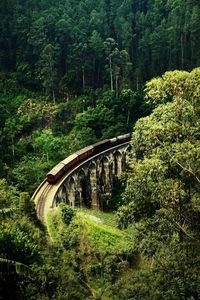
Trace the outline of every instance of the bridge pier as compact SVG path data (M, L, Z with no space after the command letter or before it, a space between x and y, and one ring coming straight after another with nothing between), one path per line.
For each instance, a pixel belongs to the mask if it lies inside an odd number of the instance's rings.
M70 175L64 180L59 189L56 196L56 204L57 206L60 202L64 202L73 207L91 208L95 210L101 209L105 206L104 201L112 196L113 184L113 180L116 176L116 178L120 179L123 171L125 171L127 164L127 156L130 149L131 148L127 145L120 147L116 150L101 154L83 165Z
M77 203L76 202L76 195L75 180L73 177L71 177L68 182L67 185L67 194L68 198L67 196L68 202L67 200L68 204L72 207L75 207Z
M110 196L112 192L112 175L110 171L111 171L111 164L108 158L106 157L107 158L103 158L100 163L99 173L99 177L101 180L101 191L104 196Z
M99 193L98 189L97 174L97 167L95 163L93 161L89 167L88 172L89 193L90 203L90 207L95 210L99 210Z
M119 150L115 152L114 155L114 160L115 172L115 176L120 179L122 175L123 166L122 165L123 161L122 158L122 154Z
M88 206L88 197L87 184L88 186L86 175L84 170L82 168L78 174L77 179L77 187L79 202L79 207L81 207L83 208Z

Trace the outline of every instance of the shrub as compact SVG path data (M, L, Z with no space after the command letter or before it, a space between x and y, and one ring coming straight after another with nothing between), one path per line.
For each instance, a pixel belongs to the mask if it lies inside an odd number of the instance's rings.
M75 215L75 210L69 206L65 205L62 205L61 208L61 217L63 222L67 225L69 225L70 224L72 220Z

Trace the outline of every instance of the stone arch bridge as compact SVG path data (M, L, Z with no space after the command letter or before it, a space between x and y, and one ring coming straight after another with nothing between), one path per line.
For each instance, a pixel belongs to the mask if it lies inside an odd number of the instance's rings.
M128 156L130 149L130 140L115 146L111 145L99 153L92 156L75 165L72 169L63 175L56 184L51 184L45 179L36 190L32 197L35 203L38 217L45 220L49 210L56 207L59 203L63 202L73 207L84 207L98 210L102 208L107 197L112 196L113 184L114 178L121 178L122 173L126 168L128 161Z

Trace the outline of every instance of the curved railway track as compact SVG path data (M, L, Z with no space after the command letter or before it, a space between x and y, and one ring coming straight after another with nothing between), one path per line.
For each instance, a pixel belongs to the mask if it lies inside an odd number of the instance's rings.
M42 219L44 215L45 204L47 196L52 187L52 185L47 182L46 183L45 188L44 185L41 193L38 199L37 198L36 208L37 214L40 219Z

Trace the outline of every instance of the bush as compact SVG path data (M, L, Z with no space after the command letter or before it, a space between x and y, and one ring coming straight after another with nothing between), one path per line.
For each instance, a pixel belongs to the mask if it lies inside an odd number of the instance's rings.
M72 220L75 215L75 210L69 206L65 205L62 205L61 208L61 217L63 222L67 225L69 225L70 224Z

